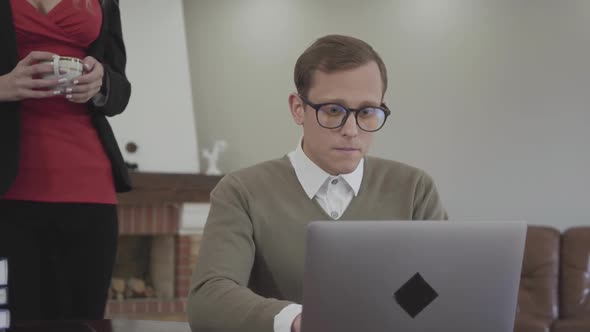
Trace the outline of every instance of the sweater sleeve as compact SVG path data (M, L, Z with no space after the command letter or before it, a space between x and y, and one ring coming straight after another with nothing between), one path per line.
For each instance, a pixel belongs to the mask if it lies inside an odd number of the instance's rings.
M416 186L414 197L413 220L448 220L448 215L442 203L437 189L431 177L423 171Z
M226 175L211 194L211 207L205 228L197 263L193 276L188 301L188 318L192 329L212 329L221 330L237 328L241 331L273 332L274 317L291 302L261 297L247 287L254 262L256 248L253 236L253 226L250 216L246 188L233 175Z

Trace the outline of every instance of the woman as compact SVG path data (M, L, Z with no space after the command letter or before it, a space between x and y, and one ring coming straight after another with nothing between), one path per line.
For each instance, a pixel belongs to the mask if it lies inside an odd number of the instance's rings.
M119 114L126 108L130 95L130 85L125 75L126 55L122 37L119 8L117 0L0 0L0 173L0 257L7 257L9 266L9 307L13 321L57 319L102 319L116 252L117 233L116 192L130 191L130 181L116 141L105 117ZM44 74L53 73L53 66L41 61L52 61L55 54L83 59L84 73L73 81L70 89L63 91L57 88L61 81L39 78Z

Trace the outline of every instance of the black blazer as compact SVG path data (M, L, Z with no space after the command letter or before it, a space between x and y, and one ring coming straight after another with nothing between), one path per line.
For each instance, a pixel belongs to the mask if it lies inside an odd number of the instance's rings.
M125 192L131 190L131 181L124 161L111 128L106 118L123 112L127 105L131 94L131 86L125 75L126 56L125 47L123 41L119 8L117 0L102 0L103 19L100 35L94 43L89 46L88 55L92 56L103 64L105 72L103 83L103 93L107 96L106 103L101 106L95 105L92 101L88 101L89 111L92 117L92 122L96 128L101 141L111 162L115 184L117 192ZM0 102L0 195L4 194L11 186L15 179L18 171L20 118L19 102ZM17 48L10 0L0 0L0 76L11 72L18 62Z

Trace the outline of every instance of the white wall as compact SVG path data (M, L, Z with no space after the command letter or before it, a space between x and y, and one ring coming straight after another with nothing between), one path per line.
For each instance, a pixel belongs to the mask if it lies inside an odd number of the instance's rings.
M120 2L123 29L128 58L127 74L132 84L132 97L126 112L111 120L126 161L138 163L141 171L194 173L199 172L199 164L191 84L189 70L182 0L125 0ZM138 153L128 154L123 148L128 141L134 141L139 147Z
M460 220L507 219L525 219L531 223L555 225L560 228L590 223L590 211L587 207L590 196L590 154L586 143L590 141L590 0L369 0L365 1L317 0L184 0L188 44L200 143L208 145L216 138L227 138L230 148L221 158L222 169L229 171L282 155L294 147L301 131L291 121L287 106L287 94L294 90L292 75L295 59L314 39L328 33L350 34L368 41L381 53L389 69L390 87L386 100L393 112L386 127L378 136L372 154L409 163L426 170L434 177L451 217Z

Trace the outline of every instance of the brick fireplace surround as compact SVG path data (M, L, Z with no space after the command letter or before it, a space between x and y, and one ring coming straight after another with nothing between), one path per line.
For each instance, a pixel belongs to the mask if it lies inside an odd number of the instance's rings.
M189 289L192 270L196 261L201 237L201 233L208 210L209 193L221 177L200 175L176 174L134 173L132 177L134 185L134 191L119 196L119 232L121 236L166 236L171 239L173 244L170 250L164 255L170 255L161 259L173 261L173 276L169 279L172 296L122 300L110 299L107 304L105 316L109 318L174 314L183 316L186 311L186 299Z

